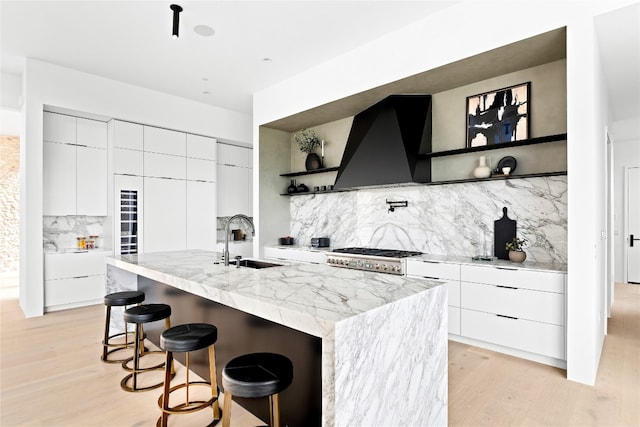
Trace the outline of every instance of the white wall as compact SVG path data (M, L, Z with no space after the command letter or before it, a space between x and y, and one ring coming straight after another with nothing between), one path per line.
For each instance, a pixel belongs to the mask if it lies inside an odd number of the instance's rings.
M604 226L600 206L605 206L603 168L598 159L602 152L604 118L606 113L596 106L608 102L603 96L596 71L598 58L595 51L594 16L614 8L613 2L574 3L570 2L554 2L552 11L547 2L502 2L500 12L496 14L497 3L488 8L486 2L464 2L334 59L255 94L254 99L254 146L259 146L258 127L263 124L403 78L545 32L567 26L567 79L569 202L568 335L568 378L588 384L594 384L602 345L603 285L602 281L603 245L599 235ZM512 24L496 25L501 16L527 17Z
M21 189L20 280L20 304L26 316L43 315L42 192L42 137L43 107L47 105L146 124L215 137L220 139L250 144L252 139L251 130L251 116L200 103L58 66L33 59L27 59L23 79L23 95L21 137Z
M613 151L614 163L612 172L614 183L614 227L613 234L615 251L614 254L615 263L614 270L614 278L616 282L624 282L626 275L624 269L624 257L626 242L625 228L626 213L624 209L624 194L626 190L625 172L625 168L630 167L640 167L640 140L631 140L621 141L615 140L613 144Z

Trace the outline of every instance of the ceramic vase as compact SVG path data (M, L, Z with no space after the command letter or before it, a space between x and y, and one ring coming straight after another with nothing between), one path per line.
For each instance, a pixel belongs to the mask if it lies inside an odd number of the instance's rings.
M482 155L479 159L479 163L477 167L473 170L473 174L475 178L487 178L491 176L491 170L486 164L486 157Z
M321 161L319 156L315 153L309 153L307 156L305 163L306 170L309 171L319 169L321 165Z
M524 262L526 258L526 252L522 251L512 251L510 250L508 256L509 254L509 257L510 261L520 263Z

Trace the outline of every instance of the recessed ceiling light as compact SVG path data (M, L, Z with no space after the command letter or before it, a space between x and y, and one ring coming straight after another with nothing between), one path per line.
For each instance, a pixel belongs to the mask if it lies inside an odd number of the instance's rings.
M207 77L202 77L202 81L206 81L205 82L209 80Z
M209 26L205 25L196 25L194 28L194 32L199 35L205 37L209 37L215 34L215 32L213 28Z
M263 63L271 63L272 61L272 59L267 57L266 57L262 59Z
M208 95L211 93L208 91L203 91L203 94Z

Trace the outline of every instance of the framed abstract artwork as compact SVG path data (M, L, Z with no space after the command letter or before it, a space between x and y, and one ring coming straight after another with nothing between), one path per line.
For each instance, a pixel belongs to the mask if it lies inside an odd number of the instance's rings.
M479 146L500 144L510 142L524 140L529 138L529 122L530 88L531 82L526 82L518 85L467 97L466 102L466 113L467 121L466 144L467 148Z

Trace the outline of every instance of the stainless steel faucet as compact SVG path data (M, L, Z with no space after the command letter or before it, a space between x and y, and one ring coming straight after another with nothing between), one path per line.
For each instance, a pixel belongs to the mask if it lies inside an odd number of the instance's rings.
M251 218L243 214L237 214L228 219L225 228L225 236L224 259L224 265L229 267L229 251L228 247L229 243L230 225L234 220L239 219L243 219L248 222L251 227L251 232L252 236L255 236L255 228Z

